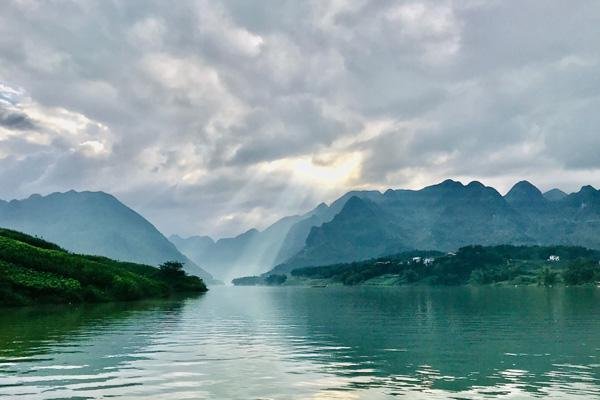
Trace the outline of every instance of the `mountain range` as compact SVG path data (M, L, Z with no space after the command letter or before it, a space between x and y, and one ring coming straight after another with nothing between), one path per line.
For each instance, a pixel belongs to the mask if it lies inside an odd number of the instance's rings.
M206 236L182 237L175 235L167 239L148 221L111 195L101 192L78 192L54 193L47 196L33 195L24 200L0 201L0 226L39 236L73 252L103 255L114 259L157 265L170 259L184 262L188 273L197 275L214 284L213 277L227 281L237 276L280 273L287 273L296 268L363 260L413 250L429 250L452 251L469 244L578 245L600 250L600 191L587 185L575 193L567 194L557 189L544 193L527 181L518 182L504 197L495 189L476 181L465 185L452 179L418 190L350 191L328 205L323 203L304 214L284 217L262 231L251 229L235 237L214 240Z
M567 195L554 190L544 194L528 181L518 182L504 197L492 187L485 186L479 182L472 182L467 185L449 179L441 183L418 190L389 190L375 197L354 196L347 201L341 211L329 222L311 229L303 249L285 262L275 267L273 273L290 272L293 268L360 260L413 249L453 251L463 246L474 244L486 245L505 244L528 245L546 245L555 244L583 246L600 250L600 192L589 185L584 187L578 192Z
M82 192L70 191L65 193L53 193L46 196L34 195L22 200L0 201L0 227L12 229L27 233L55 243L73 253L100 255L123 261L128 261L157 266L163 262L172 260L184 263L184 268L188 273L199 276L209 283L214 283L213 277L183 254L147 220L111 195L103 192Z
M215 241L207 236L195 236L184 238L174 234L168 238L185 254L217 278L226 281L241 275L256 274L262 273L274 266L286 261L303 249L306 239L312 228L332 220L342 209L347 200L357 194L367 199L380 193L376 191L351 191L329 205L322 203L310 211L304 214L284 217L262 231L251 229L235 237L219 239Z
M552 244L579 245L600 250L600 192L589 185L584 187L578 192L567 194L556 188L544 193L527 181L518 182L504 197L495 189L476 181L465 185L452 179L419 190L355 191L347 193L329 205L321 204L306 214L284 218L261 232L253 229L235 237L214 241L207 237L180 238L175 236L170 238L182 252L222 279L238 276L265 273L287 273L296 268L362 260L416 249L452 251L469 244L493 245L497 244L548 245Z

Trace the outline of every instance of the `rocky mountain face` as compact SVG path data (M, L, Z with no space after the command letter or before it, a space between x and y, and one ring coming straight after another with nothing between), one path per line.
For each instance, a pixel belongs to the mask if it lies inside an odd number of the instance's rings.
M437 185L430 186L420 190L389 190L378 196L363 199L359 193L347 201L341 212L329 222L312 228L302 249L294 256L274 268L270 273L286 273L295 268L353 261L390 254L409 249L452 251L469 244L492 245L496 244L547 245L555 244L578 245L600 250L600 192L590 186L583 187L579 192L559 197L556 191L548 198L529 182L524 181L517 183L504 197L494 189L473 181L466 186L458 182L448 180Z

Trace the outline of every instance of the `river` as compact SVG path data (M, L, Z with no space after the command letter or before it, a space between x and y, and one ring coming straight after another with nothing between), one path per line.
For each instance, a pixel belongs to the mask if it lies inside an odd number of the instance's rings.
M522 398L585 399L600 396L600 288L478 287L440 288L407 287L387 288L361 287L215 287L208 293L197 298L79 306L53 306L0 309L0 398L21 399L271 399L375 399L394 398L437 399Z

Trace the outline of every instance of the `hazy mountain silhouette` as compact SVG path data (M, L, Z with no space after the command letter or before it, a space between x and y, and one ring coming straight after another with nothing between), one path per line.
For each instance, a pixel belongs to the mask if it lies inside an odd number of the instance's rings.
M188 238L184 238L174 235L169 238L185 255L203 267L217 278L227 281L240 275L259 274L287 260L298 253L304 246L307 238L312 228L332 220L342 209L347 200L356 195L366 198L381 196L379 191L353 191L346 194L328 206L323 202L306 214L284 217L262 231L252 229L235 237L221 239L214 241L207 237L192 236Z
M65 193L54 193L47 196L33 195L25 200L0 201L0 226L20 231L43 238L57 244L71 252L100 255L119 260L137 262L156 266L165 261L174 260L185 262L185 269L188 273L200 276L209 283L213 281L212 276L186 257L149 222L139 214L126 206L113 196L103 192L82 192L70 191Z
M567 195L568 194L563 191L555 188L548 191L543 194L546 199L550 201L556 201L564 199Z

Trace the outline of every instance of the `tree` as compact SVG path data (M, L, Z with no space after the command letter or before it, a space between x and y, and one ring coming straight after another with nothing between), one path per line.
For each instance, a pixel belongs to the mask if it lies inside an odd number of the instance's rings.
M183 269L184 264L178 261L168 261L160 265L159 269L165 276L170 277L181 277L186 275Z
M596 281L600 279L600 265L593 261L583 259L579 259L569 265L567 269L563 273L563 280L570 285L576 285L596 282Z
M479 268L474 270L473 270L470 275L470 282L477 284L485 284L490 283L490 280L488 274L483 269Z
M538 285L543 286L550 286L554 285L557 281L557 272L553 271L550 268L546 267L539 271L538 276Z
M412 283L416 282L419 278L419 274L413 269L407 269L404 273L404 277L407 283Z

